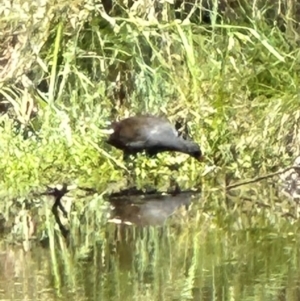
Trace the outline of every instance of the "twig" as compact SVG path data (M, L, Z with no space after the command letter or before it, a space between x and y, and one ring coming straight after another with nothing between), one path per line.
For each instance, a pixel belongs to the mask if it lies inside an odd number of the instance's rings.
M55 200L55 201L52 207L52 212L61 232L65 239L68 239L69 231L63 224L60 218L58 209L60 209L62 213L65 218L68 218L68 213L64 207L61 202L62 197L67 193L69 192L69 190L67 186L68 185L64 183L62 188L61 189L49 187L47 185L47 191L43 193L39 194L42 195L53 196Z
M294 169L299 172L300 172L300 167L298 166L290 166L281 171L279 171L265 175L254 178L241 182L226 186L226 190L228 190L241 186L249 184L258 182L262 180L266 179L283 174L292 169Z

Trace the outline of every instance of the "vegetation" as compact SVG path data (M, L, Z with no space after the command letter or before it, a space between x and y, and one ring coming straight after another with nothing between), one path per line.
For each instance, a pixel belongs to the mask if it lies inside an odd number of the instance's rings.
M103 132L109 121L136 113L147 112L166 115L174 122L179 119L187 123L191 136L203 146L207 158L206 167L216 165L214 171L209 173L205 178L227 173L236 178L250 176L285 165L297 151L298 120L299 52L294 19L286 19L286 30L282 31L263 15L270 11L260 7L253 7L247 21L224 19L212 26L174 19L170 4L164 1L159 11L155 11L146 1L125 9L117 5L108 17L101 4L85 1L68 2L58 5L51 1L46 1L39 7L22 0L2 8L1 30L2 34L1 51L2 55L0 92L2 96L1 143L3 158L1 162L1 191L12 196L25 195L32 189L48 183L75 182L104 190L110 181L122 182L124 168L119 151L110 149L105 143L106 136ZM159 166L164 162L175 158L165 155L155 162L148 162L144 159L138 160L137 167L138 178L148 182L159 176L159 187L169 178L170 170ZM181 161L185 161L177 175L182 185L188 187L196 184L205 168L184 157L176 156Z
M12 248L7 252L0 251L0 270L8 281L9 288L23 269L26 280L39 277L35 284L49 300L57 300L57 296L81 300L104 298L116 300L187 300L200 299L272 300L289 295L289 300L298 300L299 232L298 208L279 196L277 180L241 187L225 194L224 185L269 173L290 165L299 153L299 104L300 69L298 0L264 1L225 1L226 13L215 5L205 20L196 6L175 16L173 1L102 1L84 0L61 2L46 0L36 2L24 0L4 1L0 9L0 111L0 148L2 156L0 163L0 234L9 220L13 226L9 231L15 243L21 236L24 250L30 249L28 242L34 235L44 242L48 242L51 261L41 260L43 252L31 253L36 265L29 266L30 258ZM107 125L113 120L135 114L149 113L167 116L173 123L178 122L189 135L202 146L207 160L202 165L182 154L160 154L155 161L140 155L133 165L123 163L121 152L105 144ZM155 185L159 192L168 189L171 175L182 189L201 188L202 193L188 210L179 210L161 227L127 227L123 225L107 224L109 208L103 201L109 194L126 187L128 178L133 178L139 189ZM36 193L44 192L46 184L76 184L82 187L95 189L89 195L83 190L74 190L71 204L67 198L62 202L69 214L65 227L70 239L66 241L53 209L55 202ZM2 299L20 299L15 296L4 294L0 285ZM173 171L167 166L176 163L181 167ZM9 274L12 261L15 265L15 273ZM31 279L22 286L33 285ZM22 296L32 293L31 287ZM64 222L63 212L58 220ZM1 250L6 250L1 239ZM47 287L55 291L52 296Z
M225 183L244 178L249 178L289 165L298 153L300 112L298 103L299 91L299 36L297 32L297 1L243 3L228 1L229 14L218 16L218 8L214 7L210 14L211 24L202 23L198 18L174 19L174 6L168 1L160 1L159 7L151 7L151 1L138 1L129 7L120 2L107 9L107 2L77 1L58 3L51 0L44 0L39 4L20 0L13 3L6 1L1 9L1 57L0 68L1 121L0 134L2 159L0 163L1 177L0 189L2 197L1 211L6 213L12 199L17 200L49 184L66 183L95 188L101 195L118 190L126 185L124 174L128 168L122 160L121 152L110 148L105 142L106 136L105 129L110 121L137 113L148 113L166 115L173 122L179 121L186 126L191 137L200 143L208 160L202 165L184 155L161 154L156 161L139 156L134 167L137 186L142 187L155 184L159 190L167 189L172 174L182 188L199 187L201 182L207 191L222 189ZM182 167L172 172L167 166L175 161Z

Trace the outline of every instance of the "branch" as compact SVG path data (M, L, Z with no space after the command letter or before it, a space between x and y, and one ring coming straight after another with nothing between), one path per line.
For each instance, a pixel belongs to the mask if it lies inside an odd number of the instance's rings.
M230 185L229 184L226 188L227 191L237 187L253 183L259 182L259 181L283 174L290 170L294 169L300 173L300 166L290 166L281 171L279 171L265 175L254 178Z

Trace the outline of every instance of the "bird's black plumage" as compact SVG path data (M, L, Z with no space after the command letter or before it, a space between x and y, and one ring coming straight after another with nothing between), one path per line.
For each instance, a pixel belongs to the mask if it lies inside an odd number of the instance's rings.
M202 158L202 153L199 145L192 141L186 140L179 136L174 126L167 120L156 116L146 115L142 115L140 116L135 116L124 119L118 122L113 122L112 125L113 132L110 136L107 142L111 145L123 151L125 159L129 155L133 154L134 155L140 152L145 151L147 155L154 156L160 152L171 151L179 152L188 154L201 162Z

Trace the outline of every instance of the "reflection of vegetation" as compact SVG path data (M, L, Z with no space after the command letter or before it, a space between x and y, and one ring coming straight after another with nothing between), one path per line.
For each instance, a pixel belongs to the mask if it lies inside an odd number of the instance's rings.
M27 227L14 227L29 241L31 233L31 216L26 210L34 204L19 198L50 183L75 183L81 186L94 188L102 194L83 199L76 195L72 204L74 212L69 214L71 246L80 246L78 252L88 257L91 246L96 248L100 243L102 250L93 260L102 256L110 263L111 247L116 227L110 224L106 230L102 227L109 207L103 203L103 194L121 189L126 181L123 176L125 168L120 152L109 147L105 142L107 135L105 130L109 121L140 112L167 115L173 123L180 122L205 151L207 162L201 165L183 155L160 154L157 160L137 159L135 167L139 187L155 182L159 190L167 190L171 174L183 189L203 184L203 193L200 205L194 207L183 228L174 223L163 240L158 242L159 230L128 230L133 245L138 244L140 253L134 253L141 268L133 275L144 281L149 268L151 273L160 273L149 262L156 266L161 264L153 252L163 252L173 276L155 275L155 279L167 279L170 288L173 280L178 282L179 300L191 298L184 294L191 283L216 264L208 261L199 263L203 249L198 247L214 227L221 230L213 232L233 244L239 239L238 229L261 228L276 232L281 227L289 231L295 231L281 216L289 217L289 205L277 202L277 190L255 185L246 192L234 191L230 198L223 195L222 184L276 171L282 166L291 165L292 159L299 151L299 54L299 39L295 21L297 1L283 1L288 11L278 9L276 1L259 1L240 7L216 22L212 17L212 25L175 21L170 1L158 1L162 5L155 10L147 1L136 1L134 6L123 9L120 4L105 12L100 4L81 0L56 4L52 1L46 0L40 6L22 1L6 2L1 9L6 18L1 18L0 69L0 140L1 158L0 165L1 221L10 220L9 207L17 207L12 213L17 217L21 209L20 222ZM56 262L56 248L65 250L64 240L52 238L54 219L49 213L49 205L46 200L41 210L46 231L49 236L53 262ZM246 267L242 252L233 254L237 269ZM151 235L151 246L163 244L170 247L150 249L146 236ZM216 250L221 256L230 251L224 241L224 250ZM167 166L176 163L182 167L172 172ZM186 276L185 283L177 277L178 271ZM281 258L274 249L274 263ZM66 266L70 261L68 253L64 252ZM179 260L172 266L170 254ZM211 247L214 251L218 247L212 242ZM113 260L110 269L119 263ZM57 269L53 277L60 277ZM279 10L281 15L273 17Z
M237 199L235 208L225 208L221 206L222 195L218 192L208 193L196 201L197 210L193 210L194 216L183 211L166 223L164 227L149 227L145 228L110 224L104 227L99 224L99 216L91 213L96 202L86 205L84 216L85 221L81 226L81 241L79 233L73 232L73 239L67 249L60 236L56 239L51 253L52 261L46 260L49 253L39 249L24 257L24 253L12 248L7 252L0 252L0 275L5 274L10 292L16 276L20 287L16 295L28 290L28 297L34 294L47 295L46 300L57 300L57 295L76 297L76 300L199 300L210 300L214 298L218 300L273 300L277 296L296 296L289 299L297 301L299 272L298 266L299 258L298 222L294 223L280 217L274 208L253 207L248 209L239 207L243 203ZM257 201L272 201L265 196L260 198L256 196ZM30 288L34 279L38 280L34 288ZM1 251L5 248L0 243Z

